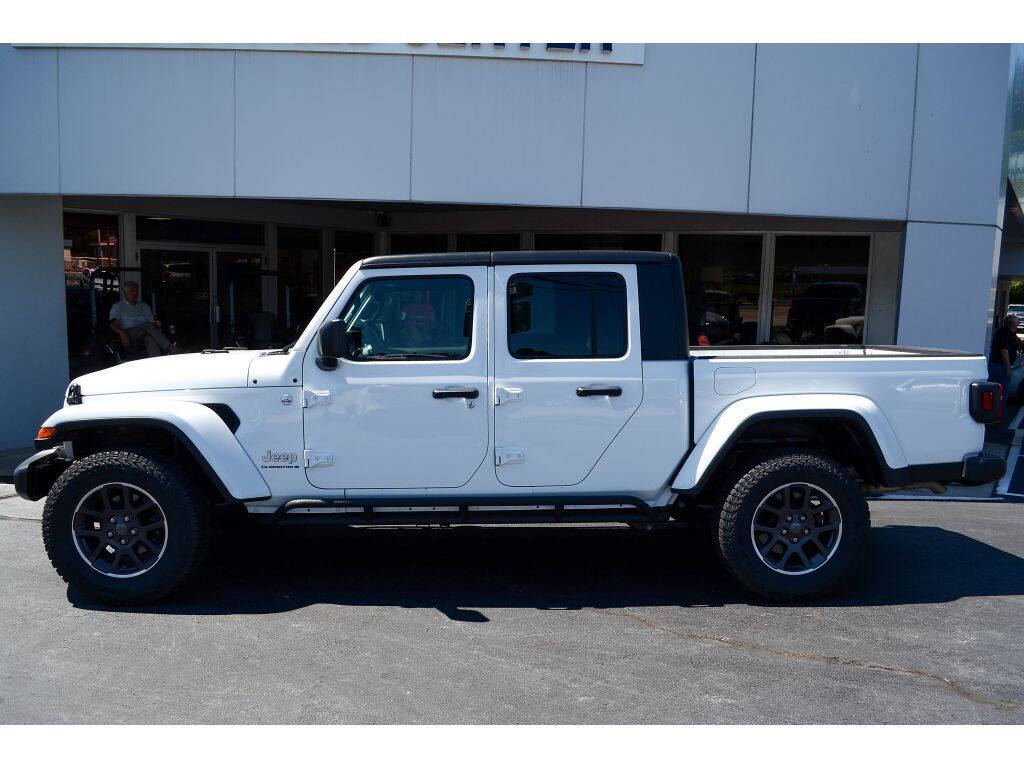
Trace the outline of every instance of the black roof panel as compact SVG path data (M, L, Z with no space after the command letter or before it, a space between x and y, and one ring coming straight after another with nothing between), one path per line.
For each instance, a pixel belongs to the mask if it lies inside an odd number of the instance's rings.
M561 264L630 264L672 261L675 257L668 253L651 251L603 250L587 250L553 251L510 251L393 255L369 257L363 260L362 269L382 269L416 267L450 267L516 265Z

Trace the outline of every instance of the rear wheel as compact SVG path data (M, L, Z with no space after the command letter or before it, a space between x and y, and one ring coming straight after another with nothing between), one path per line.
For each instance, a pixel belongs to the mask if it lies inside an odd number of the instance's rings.
M766 458L734 477L721 504L715 542L718 553L728 570L744 587L765 598L779 600L807 598L834 590L852 571L865 555L870 522L867 504L856 481L846 469L822 454L808 452L781 454Z
M189 481L186 471L171 458L142 448L100 452L75 462L61 474L48 495L43 514L43 538L48 556L60 576L75 589L94 600L108 604L132 604L158 600L177 588L199 567L207 544L208 509L200 491Z

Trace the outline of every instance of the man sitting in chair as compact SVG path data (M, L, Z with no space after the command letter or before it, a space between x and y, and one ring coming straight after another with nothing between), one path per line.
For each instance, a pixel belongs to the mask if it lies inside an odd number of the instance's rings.
M128 348L139 339L143 339L147 356L154 357L163 354L173 353L173 345L163 333L155 319L152 311L147 303L139 301L139 284L135 281L126 281L123 290L123 299L113 304L109 312L110 326L119 336L124 347Z

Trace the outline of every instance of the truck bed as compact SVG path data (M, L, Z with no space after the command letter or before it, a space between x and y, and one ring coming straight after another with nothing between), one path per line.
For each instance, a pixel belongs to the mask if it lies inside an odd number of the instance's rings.
M969 390L972 382L987 379L987 368L984 356L962 352L891 346L835 346L796 347L738 346L692 348L694 441L698 441L735 403L769 397L792 399L794 411L809 408L829 409L845 397L861 398L864 410L873 412L881 429L893 431L888 449L891 466L959 463L967 453L977 453L983 449L984 429L969 413Z
M816 345L794 346L744 345L730 345L726 346L691 347L689 352L693 358L710 359L741 358L745 359L794 358L810 359L863 357L920 358L967 358L982 357L982 353L972 353L959 351L889 345Z

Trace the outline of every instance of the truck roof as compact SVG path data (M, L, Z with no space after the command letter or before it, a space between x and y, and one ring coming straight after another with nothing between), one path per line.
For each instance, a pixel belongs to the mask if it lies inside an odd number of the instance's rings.
M626 264L670 262L677 257L667 252L615 250L561 250L539 251L525 251L468 252L456 253L392 255L369 257L363 260L362 269L416 268L423 267L448 267L557 264Z

